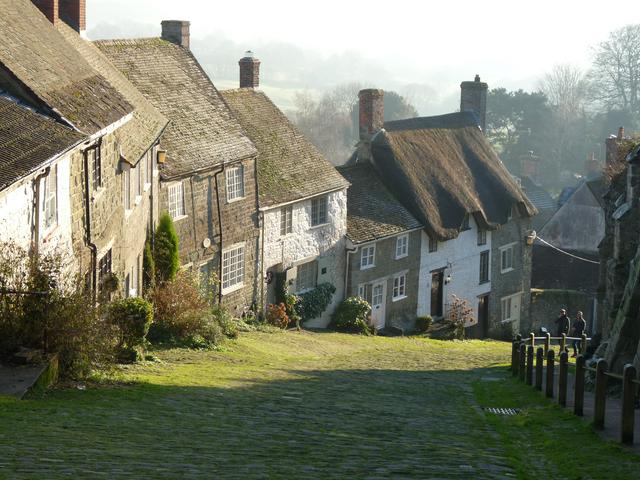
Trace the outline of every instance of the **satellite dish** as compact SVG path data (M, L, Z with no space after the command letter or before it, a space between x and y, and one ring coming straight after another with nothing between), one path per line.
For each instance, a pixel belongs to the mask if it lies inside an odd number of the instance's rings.
M202 244L205 249L210 247L211 245L211 240L209 238L205 238L202 243Z

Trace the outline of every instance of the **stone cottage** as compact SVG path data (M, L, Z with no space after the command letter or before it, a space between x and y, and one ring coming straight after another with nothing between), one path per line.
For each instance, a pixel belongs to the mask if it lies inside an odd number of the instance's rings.
M418 309L420 260L421 256L421 233L423 226L387 189L374 169L364 163L347 167L339 167L339 171L350 183L347 198L347 208L346 297L358 296L368 301L371 306L371 324L378 330L387 327L395 327L407 332L414 329Z
M448 312L454 295L467 301L473 312L474 320L467 327L478 325L472 333L478 336L499 335L505 324L510 330L519 328L519 315L525 308L519 296L528 295L525 269L517 266L520 259L526 258L525 232L519 223L511 230L505 228L515 219L529 218L535 213L535 209L506 170L479 128L483 117L467 110L470 101L463 88L462 113L384 122L383 91L372 89L361 91L359 97L360 142L349 163L374 169L390 192L422 224L417 314L441 318ZM501 276L512 271L519 276L508 283ZM478 108L483 107L482 96L473 97ZM482 91L474 81L474 91ZM496 279L499 286L494 290L493 285ZM496 231L501 233L496 242Z
M258 302L260 275L257 266L260 253L256 177L256 149L228 108L221 96L190 50L190 23L185 21L162 21L162 38L99 41L94 43L157 109L171 121L163 135L163 147L167 149L167 157L160 174L159 208L172 216L180 241L180 256L183 267L201 272L203 280L215 293L219 301L238 314Z
M261 270L265 281L262 287L263 305L277 301L276 285L282 278L289 292L300 294L314 291L320 284L332 284L336 290L328 306L318 318L307 319L305 326L326 327L336 304L344 298L345 246L348 183L311 143L298 130L264 93L258 89L260 62L250 51L240 61L240 88L221 92L225 100L258 150L257 176L258 180L262 260Z
M74 256L78 273L83 276L87 287L97 293L108 274L116 274L122 295L136 295L141 287L142 254L147 233L153 222L154 183L156 183L155 160L160 135L167 122L157 111L142 106L143 99L137 97L124 77L94 51L86 51L91 46L82 36L85 26L85 0L42 0L31 2L24 0L0 0L0 29L4 36L0 49L0 87L38 112L84 135L88 140L71 153L69 179L71 202L71 230Z

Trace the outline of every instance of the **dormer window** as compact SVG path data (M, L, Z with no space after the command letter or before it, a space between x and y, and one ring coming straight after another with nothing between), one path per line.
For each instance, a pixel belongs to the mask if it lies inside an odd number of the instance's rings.
M55 165L50 168L49 174L44 178L43 193L43 208L45 228L48 229L56 224L57 224L57 165Z
M226 184L227 202L238 200L244 198L244 183L243 166L241 165L240 165L226 169Z
M96 147L91 149L87 151L87 155L89 155L89 164L92 171L93 190L95 191L99 189L102 185L103 181L102 176L101 153L101 143L99 142Z
M467 214L465 214L461 225L461 229L462 231L469 230L470 228L469 219L469 215Z

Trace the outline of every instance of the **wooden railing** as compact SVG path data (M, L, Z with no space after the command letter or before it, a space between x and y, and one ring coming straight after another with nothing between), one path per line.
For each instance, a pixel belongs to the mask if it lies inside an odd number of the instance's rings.
M574 415L584 416L585 375L587 371L595 373L594 412L593 424L595 429L604 429L605 419L607 382L610 377L622 381L621 435L619 440L625 444L634 444L635 409L636 393L640 384L635 367L630 364L625 365L622 375L608 371L607 362L603 359L598 360L595 368L586 366L584 354L590 338L583 334L580 338L566 336L556 337L547 336L537 337L532 332L526 340L518 334L513 342L511 366L512 374L541 392L543 384L544 363L546 359L545 395L549 398L554 398L555 351L551 347L551 341L557 341L559 345L558 382L558 403L565 408L567 404L568 375L569 365L575 365L574 388ZM581 341L580 355L576 357L576 364L570 364L568 354L565 350L568 340ZM536 341L544 341L543 346L536 347Z

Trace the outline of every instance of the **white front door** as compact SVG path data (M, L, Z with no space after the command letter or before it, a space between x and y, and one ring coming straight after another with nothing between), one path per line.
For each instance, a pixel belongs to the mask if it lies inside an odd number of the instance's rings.
M377 330L385 327L385 310L386 288L385 282L379 282L372 285L371 317L373 326Z

